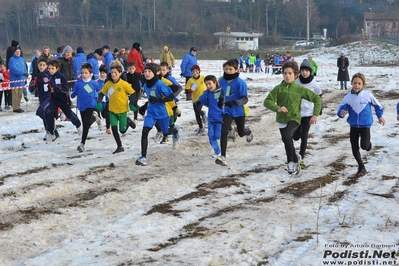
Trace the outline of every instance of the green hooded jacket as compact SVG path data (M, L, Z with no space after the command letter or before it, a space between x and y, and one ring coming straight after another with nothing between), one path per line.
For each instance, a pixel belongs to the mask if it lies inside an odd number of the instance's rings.
M314 103L313 115L317 116L319 115L322 103L321 97L310 90L302 86L297 84L294 80L292 83L288 83L284 82L278 85L273 89L269 93L263 103L264 107L277 113L276 116L276 122L284 124L288 124L289 121L294 121L300 124L301 118L301 100L305 99ZM283 106L287 107L288 113L278 112L278 109Z

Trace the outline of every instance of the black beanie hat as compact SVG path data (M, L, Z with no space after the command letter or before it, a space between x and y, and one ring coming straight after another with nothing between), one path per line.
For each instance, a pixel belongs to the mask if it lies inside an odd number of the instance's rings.
M155 77L157 74L157 70L155 66L150 63L148 64L146 64L145 69L147 69L151 70L154 74Z
M97 48L94 52L100 56L102 56L103 55L102 48Z
M84 53L84 51L83 47L79 46L77 49L77 53Z
M15 40L12 40L11 45L13 47L17 47L19 44L19 42Z
M132 48L137 49L135 50L140 51L140 43L136 42L134 44L133 42Z

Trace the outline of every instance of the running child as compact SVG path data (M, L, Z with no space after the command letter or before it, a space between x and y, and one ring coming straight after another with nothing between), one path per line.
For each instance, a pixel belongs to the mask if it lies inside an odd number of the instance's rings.
M372 148L372 144L370 141L370 128L373 123L372 107L374 107L376 115L380 124L385 125L385 120L382 116L384 111L382 106L370 91L363 89L366 83L365 75L357 73L352 76L351 85L352 83L352 89L342 100L338 107L337 114L339 118L344 118L348 114L347 122L350 124L350 140L352 152L353 155L358 164L358 170L356 174L357 177L364 176L367 172L363 162L361 158L359 146L359 137L360 139L360 146L363 150L370 151Z
M221 147L221 156L216 159L215 163L223 166L227 165L226 159L227 141L228 135L231 128L232 121L235 121L237 128L237 132L240 137L246 136L246 141L251 142L253 138L253 134L250 128L245 126L246 104L248 102L247 91L247 83L239 77L239 64L237 59L230 59L223 64L224 75L219 81L221 89L221 93L218 104L223 110L222 132L220 141Z
M219 98L221 93L221 89L216 77L212 75L207 75L204 79L207 89L194 104L201 104L208 107L208 134L209 142L212 147L214 151L213 158L219 158L221 151L218 142L221 137L222 127L223 113L222 109L218 106Z
M158 75L157 64L149 63L145 66L144 72L144 76L146 80L144 86L144 91L148 99L148 103L147 114L144 119L141 141L141 155L136 161L136 165L146 166L148 164L146 158L147 154L148 142L148 136L149 132L157 122L161 128L163 135L169 135L169 116L166 107L165 102L173 101L174 97L172 90L160 80Z
M284 81L271 90L264 101L264 107L272 111L276 112L276 121L278 124L282 140L284 144L286 153L288 172L290 174L298 174L300 170L299 159L295 152L295 149L293 141L293 135L299 126L301 119L301 102L303 98L314 103L313 115L310 120L310 124L315 124L321 109L321 99L319 95L308 89L300 85L296 84L295 80L299 74L299 68L297 62L292 61L284 64L283 63L282 70Z
M103 99L102 103L103 107L101 114L102 118L105 119L106 125L106 132L107 134L111 134L110 123L108 107L109 99L108 93ZM101 89L107 80L108 68L105 64L103 64L99 67L99 71L100 75L98 80L97 81L97 82L99 85Z
M77 148L79 152L85 152L85 144L90 127L97 119L97 112L96 108L97 98L98 93L101 89L99 85L96 81L92 79L92 75L93 67L88 63L84 63L81 65L80 74L81 78L76 81L72 89L71 98L77 97L77 108L79 109L82 121L83 126L83 130L81 138L81 142Z
M187 94L192 94L192 99L193 107L197 123L199 127L196 134L199 135L203 133L204 131L204 124L206 123L207 117L206 119L206 114L202 109L202 105L196 105L194 104L203 93L205 91L206 87L205 83L204 82L204 76L201 76L200 73L201 71L199 65L195 65L191 67L191 71L193 76L188 80L185 86L185 89Z
M126 74L126 80L132 87L136 92L131 96L133 105L136 109L134 112L134 120L137 121L138 117L138 108L139 110L138 101L141 88L141 84L143 83L143 79L141 74L136 72L136 66L135 62L128 62L127 67L128 67L128 71Z
M32 77L34 88L36 92L34 93L38 95L39 105L36 111L36 115L42 119L46 133L46 134L43 140L47 142L48 133L49 131L46 122L45 111L45 107L49 104L50 98L50 94L51 92L49 86L49 82L51 78L51 75L47 69L48 65L48 60L44 57L40 57L37 61L38 65L37 67L38 71L33 74ZM55 139L59 137L59 133L55 127L54 133ZM57 111L54 115L54 119L58 118L57 117L58 113Z
M55 134L55 114L58 113L58 108L60 108L63 113L71 122L76 128L79 135L81 135L81 123L79 119L75 113L71 109L71 101L69 93L69 86L66 79L64 75L60 71L61 63L58 59L56 60L50 60L48 63L48 70L51 75L51 78L48 85L51 91L49 103L45 107L44 111L48 133L47 138L47 143L50 143L58 137Z
M300 158L299 162L301 169L305 169L305 164L303 160L305 156L306 148L307 150L308 133L311 125L310 120L313 115L314 104L302 98L301 107L301 120L300 124L298 128L293 135L293 139L297 140L301 139L300 151L299 152ZM311 73L312 71L312 65L310 61L306 59L304 59L300 66L300 76L296 79L296 83L305 87L311 90L317 94L322 98L322 92L317 81ZM320 113L321 116L321 110Z
M112 153L114 154L119 153L124 151L118 130L118 123L119 125L119 132L123 134L126 132L129 126L133 121L130 120L127 115L128 110L135 110L134 106L131 101L128 101L128 96L136 93L129 83L121 79L122 73L123 72L122 65L117 61L111 61L110 68L111 80L107 81L102 88L97 99L97 110L102 111L103 107L102 102L104 96L108 94L109 96L109 116L112 133L117 145L117 149Z

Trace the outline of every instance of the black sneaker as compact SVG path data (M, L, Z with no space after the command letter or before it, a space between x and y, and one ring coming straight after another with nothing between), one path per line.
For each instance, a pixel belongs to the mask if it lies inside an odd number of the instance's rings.
M117 148L113 153L114 154L122 152L124 152L124 147L121 146Z
M372 144L371 141L369 146L366 150L366 151L370 151L372 148Z
M127 119L128 123L129 126L133 129L137 128L136 127L136 126L135 122L128 117Z
M356 172L356 177L360 177L365 175L367 172L365 168L366 167L361 167L363 168L359 168L357 174Z
M12 111L18 113L22 113L25 111L23 109L19 108Z

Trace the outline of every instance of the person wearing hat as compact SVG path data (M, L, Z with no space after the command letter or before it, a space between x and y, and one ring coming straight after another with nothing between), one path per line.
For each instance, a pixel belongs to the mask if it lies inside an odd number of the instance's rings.
M317 63L316 62L313 58L313 56L310 52L307 56L308 59L312 65L312 70L311 75L315 76L317 75L318 67Z
M76 80L80 79L81 73L81 67L83 63L87 62L85 53L83 47L79 46L76 51L76 55L73 60L74 70L74 79Z
M160 63L165 62L168 64L169 68L169 73L171 76L172 72L172 68L176 67L175 66L175 59L172 53L169 49L168 46L164 46L163 51L160 56Z
M98 61L102 56L102 50L101 48L97 48L94 52L88 54L86 58L87 63L88 63L92 66L93 72L93 79L96 80L99 78L100 74Z
M169 115L165 103L174 100L175 97L172 91L163 81L159 80L158 69L158 65L153 63L147 63L144 72L145 82L143 88L148 100L147 115L145 116L142 130L141 143L141 156L136 161L136 165L145 166L148 164L147 160L148 136L151 129L158 123L164 136L169 135ZM177 135L178 131L174 129L174 132L170 132Z
M304 159L307 146L308 134L311 125L310 121L313 115L314 103L307 100L302 99L301 106L301 122L298 128L295 132L292 138L296 141L301 139L301 142L299 154L301 158L299 162L301 169L305 169ZM322 97L322 92L318 83L314 78L315 77L311 74L313 67L310 61L306 59L304 59L300 66L300 74L296 80L296 83L305 87L309 89L321 97ZM322 110L320 110L320 115L322 114Z
M11 42L11 46L8 47L6 53L6 65L7 69L9 69L8 65L10 58L14 55L15 49L16 48L18 47L21 48L19 42L15 40L12 40ZM23 53L21 49L21 57L23 57Z
M71 90L74 83L73 84L74 78L74 67L72 54L73 50L71 46L67 45L66 45L63 50L62 56L57 59L61 62L60 69L60 73L62 73L65 77L68 82L69 91L70 90Z
M343 90L344 86L346 91L347 89L347 81L350 81L348 69L349 65L349 61L347 57L345 56L345 52L343 51L341 51L341 55L340 56L337 60L338 73L337 77L337 81L341 82L340 83L340 89Z
M110 67L111 63L114 59L112 53L111 54L109 45L103 45L102 49L103 57L103 64L105 64L108 68L108 73L110 73L111 69Z
M25 84L26 78L25 74L28 73L27 65L25 59L21 55L21 50L18 45L14 50L14 54L9 60L8 64L10 75L10 85L12 92L12 102L13 112L21 113L25 111L19 107L22 99L23 89Z
M132 48L130 51L127 60L129 64L129 62L133 62L136 64L136 68L135 73L140 73L141 75L144 71L144 59L141 49L140 43L136 42L134 44L133 42Z

